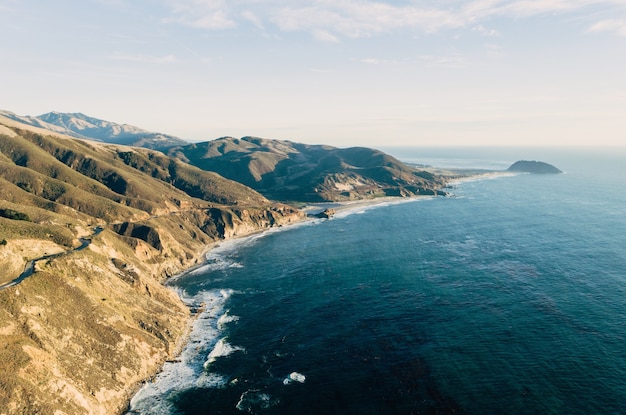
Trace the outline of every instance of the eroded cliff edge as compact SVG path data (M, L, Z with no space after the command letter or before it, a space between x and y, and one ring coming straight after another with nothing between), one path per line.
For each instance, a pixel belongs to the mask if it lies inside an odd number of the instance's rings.
M200 254L207 243L297 221L302 218L301 213L286 207L268 209L217 209L183 212L148 220L131 226L142 231L134 236L119 234L111 227L98 234L86 249L58 258L37 263L35 274L16 286L0 291L0 362L0 413L15 414L29 413L62 414L115 414L122 410L136 384L156 373L168 357L172 357L185 334L189 319L189 310L175 293L162 285L163 280L201 261ZM8 250L8 245L23 246L30 241L12 239L1 251ZM39 242L32 239L29 246L34 249Z
M253 190L209 172L204 172L149 150L100 145L32 130L23 130L6 121L0 133L0 285L16 279L28 260L71 250L81 245L80 238L90 238L91 242L85 249L36 262L34 274L17 285L0 290L0 414L114 414L122 411L136 385L155 374L167 358L174 355L187 330L190 313L176 293L163 286L163 280L202 261L202 251L213 242L287 224L303 218L303 213L286 205L272 203ZM93 230L97 225L104 230L96 235Z
M253 144L255 151L244 152L235 169L251 173L257 190L213 172L189 164L184 157L172 157L149 149L105 144L76 139L0 116L0 363L0 414L115 414L123 410L137 384L157 373L166 359L175 355L187 330L191 314L176 294L162 285L165 279L203 261L202 252L210 243L304 220L306 214L288 205L270 202L267 197L288 201L309 200L319 201L364 199L385 196L444 195L445 178L408 167L377 151L361 148L341 149L280 143L275 140L218 140L215 145L238 144L228 157ZM30 260L46 257L35 264L35 273L14 286L5 286L17 277ZM86 238L92 241L85 249L75 250ZM66 255L52 257L48 255L73 251ZM98 226L103 232L93 233Z

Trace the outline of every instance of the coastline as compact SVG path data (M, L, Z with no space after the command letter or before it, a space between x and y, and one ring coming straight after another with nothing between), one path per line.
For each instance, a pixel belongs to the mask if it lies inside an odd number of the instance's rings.
M248 239L258 237L269 232L284 231L296 226L313 221L331 220L333 219L322 219L312 216L328 208L335 209L336 215L340 217L372 208L387 206L393 204L414 202L420 200L426 200L442 196L426 196L422 195L410 197L389 196L372 199L368 199L340 202L311 203L299 209L307 214L300 220L276 227L266 228L250 233L210 243L202 251L197 258L197 264L165 280L163 285L172 290L189 310L190 316L186 323L184 332L177 341L176 346L156 372L149 377L137 383L127 391L127 399L121 407L121 414L133 413L131 407L132 401L146 386L154 383L159 376L163 374L168 363L180 363L181 357L190 341L193 334L194 326L205 309L205 304L193 304L190 298L186 298L172 283L179 278L199 270L210 264L210 253L222 247L226 244L228 249L232 245L236 246Z
M128 394L128 398L121 414L129 413L133 399L140 393L145 386L154 382L164 372L166 364L180 362L181 357L193 334L194 325L204 311L204 303L197 307L184 297L181 291L176 289L172 284L176 279L197 271L210 264L210 253L221 247L226 243L237 246L248 238L253 238L269 232L283 231L302 224L313 221L331 220L314 216L326 209L335 209L334 217L342 217L368 209L382 207L394 204L416 202L416 201L433 199L441 196L420 195L411 197L389 196L371 199L364 199L336 202L309 203L299 209L307 215L301 219L281 226L261 229L244 235L240 235L211 243L207 245L198 256L196 265L189 268L167 279L163 284L175 292L181 302L190 309L190 317L187 323L184 334L180 337L174 350L167 359L152 376L137 384ZM475 180L486 180L515 175L508 172L481 172L450 180L445 186L448 187Z
M472 174L462 177L460 177L450 180L447 185L448 187L453 186L464 183L469 182L484 180L490 180L499 178L504 177L510 177L522 174L518 172L502 171L490 171L488 172Z

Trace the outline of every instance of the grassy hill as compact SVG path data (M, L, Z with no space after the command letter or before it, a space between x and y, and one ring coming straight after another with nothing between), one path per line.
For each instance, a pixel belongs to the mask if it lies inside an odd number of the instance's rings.
M0 115L0 285L16 278L29 260L68 251L80 244L79 237L93 240L86 249L37 262L34 274L15 287L0 289L0 414L115 414L122 410L134 386L155 373L167 358L173 355L187 328L190 312L175 293L163 286L163 280L201 261L201 254L209 243L302 219L302 214L290 207L273 203L257 192L241 184L148 149L101 144L72 138L22 124ZM95 225L103 228L102 233L94 234Z
M443 179L428 172L411 167L380 151L368 148L358 147L341 149L329 146L301 144L285 141L246 137L240 139L225 137L212 141L171 148L167 154L206 170L212 171L253 188L273 200L318 202L327 201L340 201L387 196L409 196L423 194L435 194L445 184Z

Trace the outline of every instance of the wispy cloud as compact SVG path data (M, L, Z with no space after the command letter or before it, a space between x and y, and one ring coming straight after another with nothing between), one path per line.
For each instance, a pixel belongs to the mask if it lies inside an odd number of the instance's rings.
M451 69L459 69L467 67L468 63L465 58L459 55L451 54L453 55L425 55L419 56L420 60L429 66L433 67L437 67Z
M339 38L326 30L318 29L312 31L312 33L315 38L319 40L327 42L338 43L340 42Z
M626 36L626 20L620 19L606 19L598 22L589 27L587 31L591 33L596 32L610 32L615 33L621 36Z
M262 30L265 30L262 20L258 15L250 10L246 10L241 13L242 17L246 20L252 23L253 25Z
M369 58L361 59L360 62L369 65L396 65L401 63L395 60L382 59L378 58L370 57Z
M306 0L295 2L288 0L179 0L163 0L172 14L165 20L194 27L213 30L230 28L245 24L252 24L258 28L267 29L272 26L282 32L305 32L322 41L337 42L346 38L365 38L400 30L412 30L428 33L438 32L449 29L468 29L486 36L497 36L499 32L488 27L488 20L496 18L526 18L546 14L582 12L588 7L597 6L612 8L626 16L626 0L474 0L467 2L408 0L391 3L380 0ZM621 28L612 30L621 34ZM601 30L593 27L593 31Z
M480 34L487 37L491 37L498 36L499 34L498 30L493 29L489 29L485 27L482 25L479 25L472 27L472 31Z
M371 1L341 0L317 0L306 6L285 6L278 9L272 14L272 20L282 31L304 31L313 32L317 30L324 30L337 36L352 38L359 38L368 37L398 29L414 27L429 32L437 31L443 28L458 27L463 25L462 19L446 10L431 8L423 8L409 5L403 6L397 6L379 2Z
M213 30L231 28L237 25L235 21L230 15L232 11L228 3L223 0L166 0L166 4L171 8L172 16L163 20L166 22L173 22L197 28Z
M175 63L177 60L174 55L156 56L129 54L114 53L111 57L111 59L119 61L123 61L140 63L159 64L166 64Z

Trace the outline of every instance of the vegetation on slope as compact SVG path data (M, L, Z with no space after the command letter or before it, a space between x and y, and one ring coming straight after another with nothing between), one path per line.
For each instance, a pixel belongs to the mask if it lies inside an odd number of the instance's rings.
M28 260L69 250L79 245L79 237L92 237L92 242L86 249L37 262L34 274L16 286L0 290L0 412L8 414L38 413L91 414L112 414L121 412L134 385L152 375L175 350L186 329L189 313L176 294L162 285L163 279L182 271L201 260L200 254L210 242L301 219L302 214L290 207L271 203L257 192L240 184L150 150L92 143L26 128L18 128L0 118L0 278L0 285L17 277ZM95 225L104 227L103 233L92 235Z
M342 149L328 146L302 144L284 141L247 137L239 139L227 137L211 141L169 149L169 154L205 170L215 171L221 175L249 186L271 199L286 201L308 201L313 202L351 200L384 196L409 196L421 194L436 194L444 183L443 179L425 171L411 167L380 151L368 148L358 147Z

